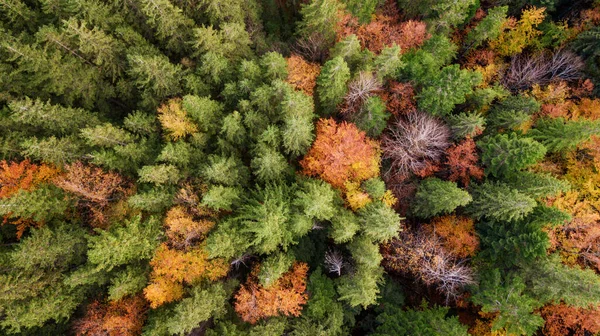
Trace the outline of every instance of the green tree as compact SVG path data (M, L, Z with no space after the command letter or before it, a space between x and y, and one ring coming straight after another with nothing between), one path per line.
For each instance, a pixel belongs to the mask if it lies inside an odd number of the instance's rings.
M376 7L382 2L378 0L369 0L365 1L353 0L345 0L343 1L346 5L346 8L356 17L358 18L361 23L368 23L371 21L371 17L375 11Z
M131 54L127 56L129 67L128 72L137 88L142 92L142 96L145 101L145 104L155 106L160 101L169 96L178 95L181 91L181 86L180 82L181 78L182 70L181 66L170 63L168 58L164 56L152 56Z
M487 41L496 39L502 31L503 25L506 20L506 16L508 11L508 6L497 6L499 7L494 7L488 10L487 16L480 21L475 28L474 28L468 33L463 42L463 49L468 50L477 48Z
M521 137L514 133L508 134L497 134L493 136L489 136L479 141L478 146L482 151L481 160L485 167L486 173L497 177L509 174L528 167L543 159L546 153L546 148L540 143L530 138Z
M180 171L173 165L168 165L163 164L159 165L145 166L138 171L139 177L138 181L144 183L152 183L157 185L170 184L176 184L181 177Z
M512 173L507 176L503 181L509 186L536 199L557 195L562 192L566 192L570 190L570 185L568 181L558 179L549 174L542 174L525 171L522 172Z
M401 229L401 218L393 209L386 205L381 201L377 200L368 204L358 212L358 217L361 228L365 235L374 241L380 241L384 242L396 237Z
M266 257L260 266L260 271L258 275L259 280L261 285L266 288L271 286L273 284L286 272L290 269L295 261L295 259L292 253L275 252Z
M101 269L109 271L116 267L137 261L150 259L153 255L160 242L158 238L161 233L161 223L157 218L152 217L144 221L139 215L129 220L125 221L124 225L112 225L109 231L97 229L98 235L88 236L88 261L92 264Z
M83 152L84 148L77 138L73 137L65 137L59 138L52 136L48 138L40 138L34 137L23 140L20 144L22 149L21 154L26 157L30 157L41 161L59 166L71 162L81 159L83 156Z
M70 203L61 189L49 184L44 184L31 191L20 190L15 194L8 198L0 199L0 216L4 216L7 218L20 218L24 220L29 219L39 223L47 222L53 219L58 219L63 217L71 204Z
M451 115L446 118L448 122L453 135L453 138L457 140L462 139L466 137L473 137L477 135L485 130L486 120L481 114L472 112L467 113L463 112L463 113Z
M334 242L338 244L347 242L351 240L361 227L359 221L358 217L351 211L344 208L341 208L335 216L331 220L331 227L329 235L334 241Z
M472 198L467 191L460 189L455 182L447 181L443 181L437 178L429 178L422 181L419 185L411 210L414 215L419 217L426 218L442 214L447 214L453 211L460 206L464 206L471 202Z
M473 93L473 87L477 86L481 81L482 77L480 73L462 69L456 64L445 67L423 85L423 89L417 96L417 101L419 108L436 116L442 116L447 115L454 109L455 105L466 102L466 96Z
M203 195L202 200L202 204L212 209L217 210L224 210L231 211L234 205L240 200L241 196L241 190L236 188L217 185L210 187L208 191Z
M331 220L336 214L341 205L342 200L338 192L332 188L329 184L321 180L313 179L307 179L301 183L298 191L296 191L294 203L303 210L306 216L319 220Z
M353 34L346 37L340 41L336 43L330 51L330 58L342 57L349 67L353 71L360 67L362 63L366 62L366 56L367 48L365 51L361 51L362 48L360 42L355 34Z
M503 277L498 269L487 270L481 274L482 278L471 299L476 305L481 305L483 312L498 314L492 325L492 331L504 330L507 334L522 335L533 335L539 327L543 326L544 321L539 315L533 314L533 310L538 308L542 305L536 300L525 293L526 286L521 278L508 275Z
M335 110L337 105L341 103L347 91L347 83L350 78L350 71L344 60L339 56L326 62L322 68L318 78L317 79L317 86L316 90L323 115L331 115Z
M376 303L379 292L378 284L382 281L382 277L384 272L382 267L369 267L361 265L357 267L355 273L351 275L345 275L339 278L337 289L340 296L339 299L345 302L352 307L356 307L360 306L364 308Z
M194 22L185 16L180 8L176 7L168 0L136 0L142 12L146 17L146 22L154 29L156 37L161 41L168 50L172 52L179 53L188 50L188 44L191 39L192 29Z
M529 136L545 145L549 152L559 152L573 149L583 142L588 141L592 135L596 135L600 134L599 122L587 120L566 121L562 118L539 118L535 125L535 128L527 132Z
M424 300L419 310L408 309L406 310L396 305L385 305L382 313L377 316L377 326L372 336L399 335L426 335L439 336L446 335L453 336L468 335L467 330L468 328L460 323L457 316L448 316L449 311L449 307L438 307L428 308Z
M473 185L471 192L473 200L469 205L467 209L473 217L479 219L484 217L492 220L507 221L520 220L533 211L536 205L536 203L534 199L502 183L484 182L483 184L477 185Z
M130 264L125 269L115 272L114 276L110 280L110 286L108 289L108 298L113 301L119 300L124 297L138 293L148 284L149 267L145 265Z
M336 35L336 27L338 20L338 12L341 8L340 2L336 0L313 0L309 3L301 6L300 13L303 19L298 23L297 30L298 35L302 37L308 38L316 34L321 35L326 44L330 45L334 42Z
M391 78L396 78L400 70L404 65L401 59L400 49L401 48L394 43L392 46L387 47L383 49L379 55L375 57L374 62L374 68L376 69L377 77L381 80Z

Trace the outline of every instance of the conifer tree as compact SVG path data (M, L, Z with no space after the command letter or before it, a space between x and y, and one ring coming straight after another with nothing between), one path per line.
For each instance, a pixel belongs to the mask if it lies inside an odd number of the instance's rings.
M478 142L478 146L482 151L481 159L487 173L497 177L521 170L530 166L541 160L546 155L546 148L540 143L530 138L520 137L514 133L509 134L498 134L484 138Z
M502 183L485 182L482 184L473 186L471 192L473 200L469 205L467 209L474 217L479 219L484 217L489 219L501 221L507 221L520 220L533 211L536 205L536 203L534 199Z
M466 95L473 93L473 88L481 82L482 78L479 73L462 69L457 65L451 65L444 68L438 73L424 84L424 88L417 97L417 100L419 108L436 116L444 116L449 114L453 109L455 105L466 102Z
M486 17L478 23L476 27L471 30L467 35L463 43L463 48L467 50L477 48L487 41L496 39L500 35L508 10L508 6L499 6L489 9Z
M548 119L550 118L539 118L534 128L528 134L529 136L545 145L549 152L559 152L573 149L578 145L590 139L592 135L596 135L600 133L600 129L596 121L583 120L573 121L566 121L562 118Z
M347 91L347 87L346 85L350 78L350 71L344 60L340 57L333 58L325 63L317 80L317 89L318 99L322 110L322 114L327 115L332 115L337 105L340 104Z
M442 214L447 214L453 211L459 206L464 206L471 202L472 198L467 191L459 189L455 182L443 181L437 178L429 178L420 182L412 207L412 213L420 217L426 218Z
M302 37L308 38L316 34L320 34L325 42L327 47L334 42L336 35L336 26L338 19L338 10L340 10L340 3L336 0L314 0L309 3L302 6L300 12L303 19L299 22L297 32Z

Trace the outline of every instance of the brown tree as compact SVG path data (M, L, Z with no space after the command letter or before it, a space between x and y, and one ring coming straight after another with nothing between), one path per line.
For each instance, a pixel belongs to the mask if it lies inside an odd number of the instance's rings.
M288 77L286 81L295 88L304 92L309 95L313 95L314 88L316 84L316 80L320 72L320 66L315 63L310 63L306 61L298 55L292 54L287 60Z
M285 273L272 285L266 288L259 284L258 275L260 271L260 265L255 266L252 272L249 276L245 284L243 284L235 296L235 309L242 319L247 322L253 324L264 318L283 315L288 316L300 316L303 305L307 302L308 296L306 292L306 278L308 269L308 265L300 262L296 262L289 271Z
M102 303L97 300L88 305L84 316L73 323L73 330L76 335L84 335L95 336L99 335L118 336L131 336L140 335L146 317L147 305L146 301L141 296L125 297L117 301L113 301L106 303Z
M544 335L553 336L560 336L565 335L580 336L595 335L600 332L600 307L586 309L577 307L572 307L562 303L557 305L550 305L546 306L541 309L541 314L546 322L543 331Z
M446 152L447 153L445 166L448 169L449 175L448 179L455 182L460 181L467 188L471 178L482 179L484 175L483 169L477 165L478 157L476 150L476 144L471 138L467 138L460 143L449 147Z
M467 258L475 255L479 247L479 239L475 231L474 222L472 218L453 215L434 218L431 223L423 226L424 230L430 235L439 237L442 245L446 250L457 258Z

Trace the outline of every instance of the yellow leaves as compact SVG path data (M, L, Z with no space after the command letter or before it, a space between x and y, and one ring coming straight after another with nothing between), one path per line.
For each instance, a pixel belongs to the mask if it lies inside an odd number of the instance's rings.
M539 102L543 104L559 104L564 102L570 95L570 89L567 83L563 81L554 84L550 84L542 88L539 84L534 84L529 94L535 98Z
M187 112L183 109L180 98L172 98L165 104L158 108L158 118L163 128L167 131L166 138L173 141L183 138L197 131L197 127L187 116Z
M151 276L152 282L144 291L146 297L150 302L153 308L157 307L165 303L180 299L181 298L183 289L182 284L186 283L190 284L197 280L204 278L214 281L226 275L229 266L225 260L220 258L211 260L208 260L208 256L201 245L189 251L181 251L169 248L166 244L162 244L157 250L150 264L153 268Z
M490 47L495 51L502 56L509 56L520 53L524 48L534 43L536 37L540 35L542 32L534 28L541 23L545 17L545 8L538 8L532 7L523 11L521 19L517 22L513 17L505 21L504 30L497 39L490 42Z
M308 62L298 55L292 54L287 60L288 75L287 82L292 85L295 89L300 90L311 96L313 95L313 91L316 84L316 79L320 72L320 66L317 64Z
M203 238L208 231L216 224L212 221L204 218L197 220L182 206L175 206L167 212L164 223L167 229L166 233L173 245L184 247L188 247L193 243Z
M349 206L353 211L357 211L372 202L370 196L365 192L360 189L360 183L354 182L346 182L345 186L346 188L346 195L345 193L346 200Z

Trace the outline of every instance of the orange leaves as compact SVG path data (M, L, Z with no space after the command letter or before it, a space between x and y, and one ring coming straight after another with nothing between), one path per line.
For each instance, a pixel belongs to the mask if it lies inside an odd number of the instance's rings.
M0 161L0 198L8 198L20 190L32 190L37 184L49 181L60 172L57 169L43 164L41 165L31 164L28 159L18 163L16 162L12 162Z
M199 240L203 238L206 233L216 224L212 221L207 219L194 220L193 216L182 206L175 206L167 212L164 223L167 229L166 234L172 244L181 248L188 247Z
M226 275L228 268L228 264L222 259L208 260L207 254L204 250L202 245L195 248L189 251L179 251L174 249L170 249L166 244L162 244L157 250L153 258L150 263L153 269L151 276L152 282L144 291L146 297L150 302L153 309L165 303L170 302L181 298L183 291L181 284L185 282L189 284L201 278L206 278L214 281Z
M415 91L413 87L410 83L401 83L393 81L390 81L388 90L383 94L387 109L395 116L406 114L416 111Z
M545 335L552 336L572 335L577 336L594 335L600 332L600 308L593 308L587 309L575 307L571 307L563 304L545 306L541 310L541 314L546 322L543 330Z
M392 10L386 10L376 16L369 24L363 25L359 25L357 20L348 14L342 18L338 27L338 40L341 40L350 35L355 34L361 43L361 46L377 54L387 46L397 44L401 49L404 52L411 48L420 46L426 40L430 37L425 23L421 21L415 21L411 20L404 22L399 22L399 16L392 16L392 13L399 13L394 9Z
M316 84L316 80L320 72L320 66L315 63L310 63L306 61L298 55L292 54L287 60L288 77L286 81L294 87L294 88L302 91L309 95L313 96L313 91Z
M465 258L474 256L478 250L479 244L479 240L475 232L474 223L473 219L466 217L461 217L454 215L447 215L449 216L438 217L433 220L430 224L425 226L425 230L440 237L442 244L447 251L459 258Z
M460 181L464 186L468 186L471 177L478 179L483 178L484 174L483 169L477 165L478 157L476 150L476 144L472 139L468 138L460 143L452 146L447 149L447 158L446 165L450 174L448 178L451 181Z
M316 140L309 151L300 163L303 169L303 173L310 176L317 176L339 189L343 189L346 181L359 182L379 175L379 165L380 157L379 148L376 142L366 137L365 133L352 124L344 122L338 124L332 119L321 119L317 124Z
M258 275L260 267L256 266L248 277L247 282L241 286L240 290L235 294L235 310L243 320L253 324L264 318L281 315L290 316L300 316L303 305L307 302L308 296L305 292L306 290L306 279L308 268L306 263L297 262L293 265L291 270L283 274L274 284L267 288L264 287L259 284Z
M187 116L187 112L183 109L180 98L173 98L158 108L158 118L163 128L167 131L166 136L167 139L175 141L184 137L197 131L197 127Z
M59 187L64 190L80 197L83 206L89 210L92 225L102 227L106 225L108 221L106 217L105 211L109 203L118 200L121 195L126 192L126 181L119 174L112 172L104 172L102 169L85 165L80 162L77 162L70 165L65 166L66 173L54 179L54 183Z
M112 301L107 304L103 304L98 301L93 302L87 306L85 315L73 323L73 330L76 335L90 335L129 336L140 335L145 320L146 310L146 303L144 299L139 296L124 298L117 301Z

